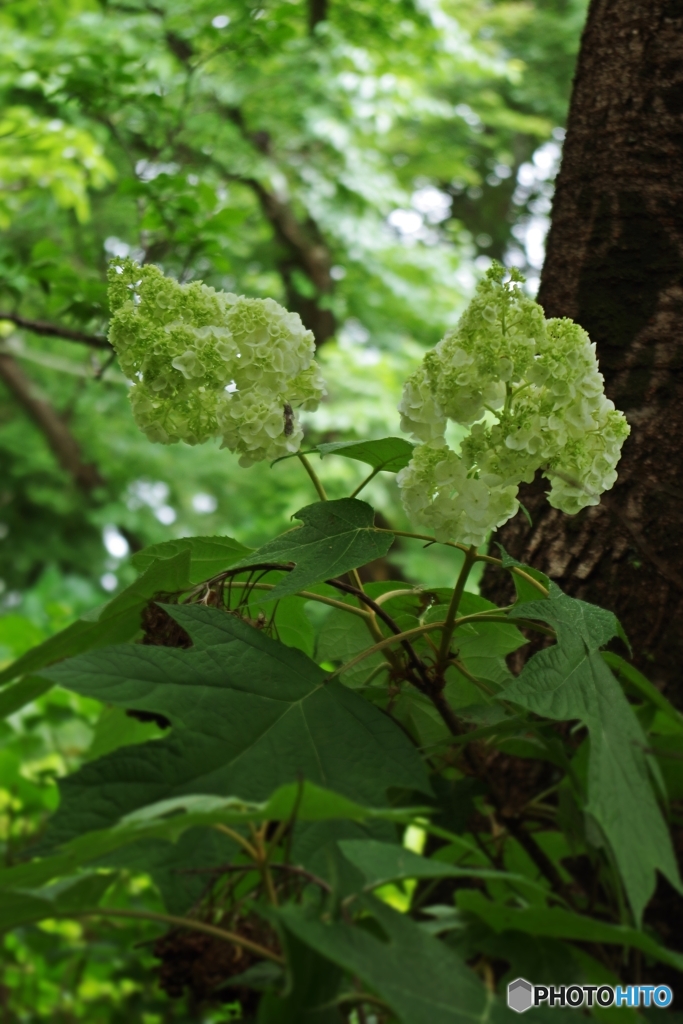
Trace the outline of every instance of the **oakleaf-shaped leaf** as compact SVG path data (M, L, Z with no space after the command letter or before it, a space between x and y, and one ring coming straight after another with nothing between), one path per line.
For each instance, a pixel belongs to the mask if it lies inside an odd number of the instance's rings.
M49 888L31 892L11 890L3 891L0 906L0 932L7 931L21 925L46 919L52 917L78 915L81 911L95 907L112 882L112 875L90 874L59 883Z
M637 921L655 889L657 868L679 889L681 885L670 837L650 784L646 737L622 690L598 650L619 632L616 617L610 612L564 595L556 585L550 584L550 600L524 604L518 611L524 616L547 622L557 630L557 643L531 657L519 677L504 690L504 698L545 717L557 720L581 720L590 732L587 811L597 820L613 851Z
M292 594L312 584L336 577L386 554L393 542L393 535L374 528L374 512L371 506L357 499L346 498L309 505L295 513L295 518L300 519L303 525L289 531L269 542L238 563L235 567L267 563L294 564L294 568L274 589L261 597L259 601L269 601Z
M365 878L367 891L389 883L407 879L470 878L508 882L535 890L547 896L547 890L524 876L490 868L459 867L440 860L423 857L396 843L386 843L370 838L357 839L341 839L339 847L344 856L358 869Z
M537 581L547 588L550 586L550 580L545 574L536 569L521 562L509 555L501 544L495 544L499 549L503 568L509 569L513 567L523 570L526 575ZM538 589L526 579L515 573L511 574L516 590L518 603L538 601L540 595Z
M459 908L475 914L497 932L507 931L586 942L613 944L638 949L657 960L683 971L683 954L663 947L654 939L645 933L629 926L610 923L597 918L578 914L560 907L530 906L522 909L492 902L481 893L471 890L459 889L456 897Z
M343 1024L348 1019L337 1002L336 998L343 976L341 969L331 961L322 957L308 945L301 943L292 933L284 932L284 944L287 960L288 983L283 993L279 994L274 991L266 991L260 1003L258 1013L258 1024Z
M173 540L145 548L132 557L131 562L142 573L137 580L102 607L86 614L67 628L26 653L0 673L0 685L20 676L35 672L54 662L90 649L132 639L140 628L141 612L149 600L160 593L175 593L211 577L247 555L250 550L229 537L198 537ZM34 679L30 684L27 680L19 683L0 705L0 716L10 714L48 689L48 684Z
M139 630L142 610L151 598L160 593L174 593L190 586L190 551L185 549L168 558L153 561L138 579L104 606L87 613L64 630L27 652L0 673L0 685L22 675L34 673L52 663L87 650L132 639Z
M277 913L284 927L313 949L361 980L388 1004L402 1024L459 1024L489 1021L496 1001L487 991L482 982L448 947L421 929L415 922L372 897L366 895L361 901L363 907L375 920L386 937L384 941L364 927L339 921L327 923L309 916L299 908L290 905Z
M326 681L325 673L300 651L287 647L231 615L202 605L166 608L191 635L195 646L187 650L129 644L86 653L47 670L48 677L66 688L113 704L164 715L171 723L170 736L116 751L60 781L62 801L49 829L48 840L59 844L87 831L106 828L137 809L161 800L188 794L239 794L246 800L264 800L280 785L305 778L368 806L385 806L387 787L398 786L430 792L422 760L398 727L378 710L339 683Z
M251 550L230 537L219 536L205 537L201 536L180 538L149 546L133 555L131 559L132 564L140 571L146 571L155 560L172 558L183 552L189 552L190 560L189 579L193 585L208 579L233 565L237 561L249 554Z

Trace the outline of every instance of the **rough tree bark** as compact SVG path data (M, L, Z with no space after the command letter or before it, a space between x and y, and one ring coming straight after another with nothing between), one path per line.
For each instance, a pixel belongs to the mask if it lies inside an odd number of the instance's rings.
M542 496L547 484L539 479L520 494L534 521L531 529L521 515L499 532L498 539L511 554L545 571L571 594L615 610L633 643L637 664L683 708L683 0L591 0L574 82L562 164L558 179L539 298L548 317L573 317L595 340L608 396L625 412L633 432L625 445L617 484L599 505L570 518L549 507ZM499 581L489 577L485 585L489 595L501 597Z

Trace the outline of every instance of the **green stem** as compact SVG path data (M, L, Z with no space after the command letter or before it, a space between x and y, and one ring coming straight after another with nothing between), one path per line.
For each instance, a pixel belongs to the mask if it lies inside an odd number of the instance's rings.
M398 597L406 597L426 594L425 593L425 589L421 587L416 588L396 590L383 593L375 598L375 603L381 606L388 601Z
M350 496L351 498L355 498L375 476L379 473L380 469L376 467L359 485L352 493Z
M338 668L327 677L328 680L348 670L366 658L379 651L383 651L395 643L401 643L401 641L443 628L445 622L438 622L416 627L398 634L394 634L384 639L363 651L348 662Z
M285 962L284 958L268 949L242 936L206 923L186 918L149 911L143 911L107 908L96 908L60 914L52 912L51 917L77 918L84 917L118 917L154 921L201 932L234 944L250 951L261 957L271 960L276 963L284 966Z
M480 680L469 671L462 662L457 659L452 659L448 662L455 667L462 675L481 689L489 696L495 696L496 691Z
M440 544L460 550L466 553L470 549L466 545L455 542L446 542L438 541L433 537L416 533L391 529L387 529L375 526L375 531L391 533L396 536L425 541L431 544ZM514 566L507 569L512 573L524 579L536 589L544 597L548 597L548 590L542 584L520 568ZM493 556L478 554L476 560L500 567L504 567L502 560Z
M353 667L361 661L377 652L382 651L393 644L402 642L433 631L442 631L446 624L445 620L430 623L384 638L379 642L363 651L330 674L326 679L331 679ZM514 625L520 622L527 628L532 628L547 635L555 636L554 631L550 631L546 627L529 620L516 620L502 615L498 615L482 612L456 618L453 625L456 628L468 622L500 622Z
M441 676L449 661L451 642L454 630L457 613L470 572L477 559L476 546L470 546L465 556L447 612L438 655L435 668L438 675Z
M377 622L377 618L372 608L366 608L366 626L376 645L385 638ZM393 651L387 649L383 651L384 656L391 667L395 669L399 666L398 658ZM364 594L364 588L357 569L352 569L349 574L353 578L356 589ZM360 605L362 606L362 602L358 599Z
M521 618L508 619L512 624L526 628L530 628L544 635L554 638L557 636L556 632L552 627L544 626L532 620Z
M306 591L301 591L292 596L300 597L305 600L315 601L367 619L370 614L364 610L352 605L321 595ZM270 590L275 589L276 584L269 584L259 583L251 584L247 582L239 581L234 581L229 585L233 588L239 588L253 590Z
M297 456L311 479L321 501L328 501L327 496L322 484L306 456L299 452Z
M232 829L220 823L214 823L213 828L229 837L240 846L241 846L250 858L257 863L258 860L258 852L252 844L239 833Z

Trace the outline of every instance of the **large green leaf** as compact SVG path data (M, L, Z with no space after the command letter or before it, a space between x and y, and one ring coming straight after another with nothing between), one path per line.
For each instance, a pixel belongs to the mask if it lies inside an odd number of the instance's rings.
M6 683L19 676L37 672L46 666L84 651L132 639L140 628L140 618L142 610L151 598L161 593L171 594L189 587L190 555L189 550L183 550L169 558L154 561L137 580L104 606L83 616L67 628L26 653L0 673L0 684Z
M285 931L283 943L287 959L288 984L284 993L266 992L259 1005L257 1024L339 1024L343 1024L346 1019L335 1001L343 976L341 969L331 961L320 956L314 949L302 942L293 934Z
M230 567L241 558L245 557L252 550L229 537L218 536L208 537L199 537L180 538L149 546L133 555L130 562L139 570L146 571L156 559L168 559L187 551L190 557L189 579L192 584L200 583Z
M461 889L456 892L459 909L468 911L483 919L495 932L513 931L542 936L585 942L602 943L633 947L661 962L683 970L683 954L666 949L645 933L634 928L623 925L612 924L593 917L584 916L559 907L530 907L519 909L490 901L479 891Z
M683 731L683 716L651 682L631 664L612 652L603 652L602 656L606 663L620 676L624 679L636 695L643 697L665 715L674 725L678 731Z
M523 570L525 574L540 583L547 589L550 585L550 581L547 575L536 569L521 562L509 555L501 544L495 544L499 549L503 568L509 569L515 567ZM517 603L534 602L538 601L541 596L538 589L529 581L515 573L511 573L517 596Z
M409 824L422 809L371 808L308 782L280 786L267 801L259 802L246 801L242 798L214 796L197 794L172 798L138 809L109 828L78 835L68 842L54 855L0 870L0 890L22 890L35 889L54 879L71 875L80 868L109 856L116 851L133 844L159 842L176 844L193 829L216 825L245 826L266 821L285 821L295 817L298 822L315 823L334 821L348 821L360 824L375 821Z
M372 467L376 472L385 471L396 473L407 466L413 454L414 446L404 438L389 437L383 439L355 442L335 442L319 444L315 449L322 457L329 454L334 454L362 462Z
M87 650L132 639L139 630L141 610L155 595L179 592L216 574L247 554L251 550L228 537L197 537L174 540L151 546L135 554L130 561L142 574L137 580L100 609L87 613L67 628L26 653L0 673L0 685L20 676L37 672L45 666ZM0 706L0 714L10 714L49 688L35 680L30 683L26 680L12 691Z
M317 637L316 656L318 661L341 665L350 661L357 655L372 645L373 641L368 631L365 621L358 616L350 614L340 609L334 609L327 617ZM364 659L343 674L344 683L348 686L355 687L360 686L377 667L387 663L380 651Z
M126 814L162 799L194 793L216 794L239 793L246 799L263 800L281 784L305 778L373 807L385 804L387 787L400 786L429 791L426 773L418 755L396 724L340 683L325 681L325 673L300 651L282 645L233 616L205 606L168 606L169 613L189 632L195 645L188 650L126 645L90 652L48 669L47 676L64 687L115 705L163 714L172 723L169 737L119 750L85 766L59 783L63 799L48 832L53 843L66 841L83 832L109 827Z
M550 600L524 604L520 614L550 623L557 631L557 644L534 655L515 682L505 689L505 698L541 716L558 720L580 719L590 731L587 811L598 822L613 851L637 921L654 890L657 868L678 888L681 884L669 834L651 787L647 739L619 685L601 655L599 649L618 633L617 619L609 611L566 596L551 583Z
M73 915L78 916L79 912L95 907L112 882L112 875L90 874L59 883L50 888L35 892L26 892L13 890L3 891L0 903L0 932L7 931L19 926L53 917Z
M333 578L386 554L393 542L393 535L374 528L374 512L371 506L357 499L346 498L309 505L294 514L304 524L289 531L269 542L238 563L236 567L265 563L294 563L295 567L278 585L260 600L271 600L295 593L311 584Z
M461 1024L465 1021L490 1021L495 1002L477 976L446 946L420 928L415 922L372 897L363 897L361 906L374 918L385 938L379 938L367 928L340 921L324 922L306 914L299 908L288 906L278 913L284 926L306 944L355 976L390 1005L398 1020L405 1024Z
M50 689L51 685L48 681L36 676L29 675L10 686L0 692L0 718L5 718L13 714L21 708L37 699Z
M521 875L488 868L458 867L440 860L425 858L398 844L382 842L371 838L340 840L339 847L344 856L359 870L366 880L366 889L371 890L387 883L410 879L460 878L466 877L507 882L517 886L525 886L542 892L547 896L547 890Z
M367 464L376 472L384 471L396 473L409 464L414 451L414 445L404 438L388 437L380 439L359 441L321 443L309 450L305 454L318 453L322 458L330 454L337 455ZM275 460L279 462L294 458L297 454L290 454Z

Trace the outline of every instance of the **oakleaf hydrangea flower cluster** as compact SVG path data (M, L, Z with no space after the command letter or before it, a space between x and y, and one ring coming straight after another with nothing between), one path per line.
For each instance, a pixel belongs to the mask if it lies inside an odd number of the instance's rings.
M457 325L425 357L422 365L406 382L401 403L402 426L418 443L410 464L397 475L405 508L413 519L433 529L438 540L452 539L476 546L518 511L518 483L531 481L539 468L551 482L549 504L570 514L598 503L600 494L613 486L622 446L630 429L622 413L606 398L593 344L584 330L569 319L546 319L540 306L521 291L522 275L493 263ZM471 428L457 453L449 447L444 436L448 420Z
M298 314L289 312L272 299L252 299L222 292L198 282L183 285L165 276L156 266L140 266L130 259L112 261L109 274L109 298L113 316L109 334L122 368L133 383L130 396L135 421L151 441L169 444L182 441L195 446L213 437L222 437L222 446L239 453L242 466L298 451L303 436L296 409L314 410L325 393L324 383L314 359L314 338L310 331L305 330Z

